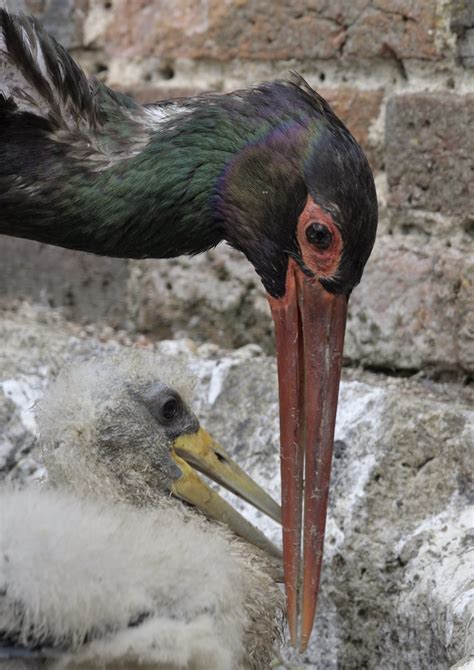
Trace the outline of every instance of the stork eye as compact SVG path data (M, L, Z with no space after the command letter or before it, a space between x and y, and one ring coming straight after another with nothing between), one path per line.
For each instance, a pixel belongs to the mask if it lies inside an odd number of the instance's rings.
M305 231L307 240L319 250L325 250L329 248L333 239L333 234L329 228L325 225L320 223L312 223L307 226Z
M164 423L170 423L176 419L180 413L181 409L181 404L179 399L175 396L171 396L166 398L161 406L160 416L160 420Z

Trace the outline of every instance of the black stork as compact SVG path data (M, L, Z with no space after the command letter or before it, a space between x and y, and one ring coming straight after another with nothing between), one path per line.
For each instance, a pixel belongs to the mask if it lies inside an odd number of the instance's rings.
M312 629L319 587L330 474L347 305L351 291L359 282L376 237L377 201L372 172L360 147L326 102L302 79L275 81L225 95L208 94L142 106L85 75L65 50L33 19L0 11L0 233L108 256L131 258L160 258L199 253L225 241L245 255L260 276L267 293L275 326L280 406L283 548L289 626L292 643L305 649Z

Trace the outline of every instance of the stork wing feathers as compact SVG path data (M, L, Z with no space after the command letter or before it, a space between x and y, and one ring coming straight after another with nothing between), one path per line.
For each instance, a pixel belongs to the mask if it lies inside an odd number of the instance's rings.
M5 10L0 10L0 43L2 74L1 86L4 97L11 97L21 110L35 112L47 116L58 125L66 123L78 123L86 121L94 128L100 120L100 113L94 93L94 85L61 46L45 32L39 23L29 17L9 15Z
M148 141L150 131L143 108L126 95L116 93L93 78L89 78L62 46L49 35L35 19L21 15L13 15L0 8L0 117L22 116L25 122L31 121L31 116L42 119L50 137L64 145L69 145L77 149L81 145L88 158L95 153L103 157L129 153L137 143L141 146Z

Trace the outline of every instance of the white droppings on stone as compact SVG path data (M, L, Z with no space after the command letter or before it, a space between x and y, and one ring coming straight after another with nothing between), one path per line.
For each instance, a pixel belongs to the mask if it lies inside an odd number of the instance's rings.
M371 426L367 434L366 454L359 454L358 458L351 459L351 467L346 476L349 481L343 499L339 498L335 502L343 512L344 525L339 527L332 517L328 517L327 535L331 542L326 542L325 552L328 558L338 552L352 528L353 519L361 520L360 504L364 499L366 485L377 462L376 451L374 447L381 422L381 416L384 406L385 390L355 381L341 383L335 434L335 439L343 441L347 449L351 449L351 443L354 439L361 440L357 437L367 424Z
M2 435L0 438L0 470L3 470L7 464L9 459L14 451L14 446L11 441L11 440L6 437Z
M473 508L461 507L462 502L455 496L449 508L439 514L425 518L397 547L400 552L419 537L422 541L415 556L409 560L405 570L404 581L407 588L401 591L399 610L403 612L425 597L433 613L433 625L439 629L439 635L448 650L468 620L474 620L474 591L472 573L474 562L474 549L468 540L474 524ZM474 640L466 636L466 652L474 653Z
M340 387L338 411L336 425L336 430L335 439L344 439L357 422L371 420L375 428L377 427L383 407L383 402L385 394L384 389L356 381L350 381L346 382L342 381Z
M208 395L208 403L212 406L222 392L224 382L230 369L236 366L237 362L230 358L224 358L219 362L217 362L212 373L209 386Z
M25 428L31 432L36 434L36 423L34 413L34 406L36 401L41 397L44 384L43 380L37 376L25 376L15 379L8 379L0 382L0 385L5 395L19 408L21 421Z
M453 499L451 507L437 515L427 517L420 522L412 532L397 543L396 547L396 551L400 553L407 542L420 535L427 532L431 533L433 539L437 539L437 543L445 543L454 540L458 541L458 536L456 531L450 524L452 513L452 509L457 507L458 502L457 499ZM473 508L460 510L456 527L465 529L469 528L473 529L474 523Z
M47 470L45 466L40 464L41 465L36 465L36 466L30 478L32 482L33 481L43 483L47 481L48 479L48 474Z

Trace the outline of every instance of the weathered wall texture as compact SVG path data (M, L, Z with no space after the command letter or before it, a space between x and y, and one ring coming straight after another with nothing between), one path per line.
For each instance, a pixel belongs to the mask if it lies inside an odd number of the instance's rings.
M380 234L361 286L353 294L345 355L352 361L368 367L411 370L425 368L473 373L474 367L473 279L474 191L474 0L229 0L8 0L8 7L34 13L74 54L89 72L145 101L208 90L224 91L298 71L327 98L366 150L376 175L381 208ZM271 344L269 311L258 280L244 260L224 249L192 260L117 263L117 290L109 289L110 265L94 258L85 265L75 253L55 251L57 269L53 283L47 279L44 255L34 243L19 241L3 245L0 258L7 257L10 281L0 283L0 295L26 294L66 307L70 316L94 319L98 316L97 299L90 303L79 296L84 284L98 285L103 271L108 308L102 313L112 322L131 320L138 328L162 335L180 332L234 346L257 340ZM39 281L23 280L25 257L30 276L39 276Z

